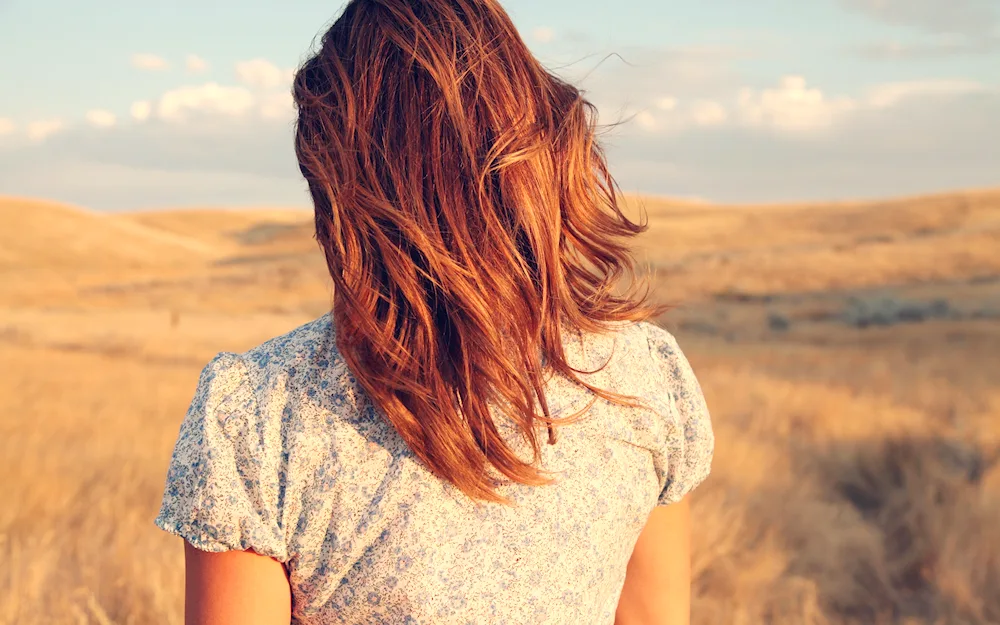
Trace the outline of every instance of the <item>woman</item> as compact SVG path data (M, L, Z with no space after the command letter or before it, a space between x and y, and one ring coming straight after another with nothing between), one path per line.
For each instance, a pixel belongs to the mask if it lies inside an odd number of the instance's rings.
M712 428L698 383L672 336L646 321L660 312L623 280L634 275L628 244L644 227L627 220L594 132L594 111L578 90L545 72L495 0L353 0L323 38L322 49L302 66L293 83L298 112L296 152L315 205L316 234L335 284L332 313L243 354L221 353L204 369L176 445L157 526L186 539L188 624L420 623L687 624L690 585L688 508L683 497L708 475L713 446Z

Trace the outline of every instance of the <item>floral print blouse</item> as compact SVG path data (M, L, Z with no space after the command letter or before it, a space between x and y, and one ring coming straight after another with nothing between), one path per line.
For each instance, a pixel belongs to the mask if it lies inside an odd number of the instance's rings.
M580 422L556 426L557 443L548 445L544 424L538 424L543 468L555 472L557 482L547 486L502 485L498 490L516 506L476 502L427 471L369 401L339 355L329 314L242 354L220 353L204 368L173 452L157 526L206 551L249 550L277 559L287 567L293 600L293 623L311 624L612 624L632 549L653 507L676 502L708 477L715 441L704 398L689 364L670 333L650 323L623 324L612 333L588 336L576 333L564 341L569 365L594 373L583 376L592 385L642 399L649 408L625 407L597 399ZM545 391L553 416L572 415L592 400L592 394L560 376L551 376ZM511 425L499 420L498 429L525 460L531 458L530 448Z

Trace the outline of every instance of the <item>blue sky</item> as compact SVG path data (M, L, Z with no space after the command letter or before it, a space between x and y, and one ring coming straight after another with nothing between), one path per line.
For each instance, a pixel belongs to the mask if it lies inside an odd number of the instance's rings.
M841 198L917 193L963 187L1000 186L1000 11L1000 0L729 0L687 1L509 0L503 3L540 60L583 86L606 122L629 120L606 137L613 170L625 190L735 202ZM0 0L0 194L44 196L106 210L179 205L306 204L302 183L296 178L287 97L288 76L343 3L317 1L173 0L169 3L135 0Z

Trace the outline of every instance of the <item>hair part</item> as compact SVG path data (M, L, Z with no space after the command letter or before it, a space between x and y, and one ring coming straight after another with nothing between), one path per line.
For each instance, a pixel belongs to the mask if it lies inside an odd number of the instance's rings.
M316 235L334 282L333 315L339 349L355 378L417 457L434 473L475 499L510 503L496 492L499 476L529 486L552 482L537 466L540 454L536 423L546 423L554 443L553 425L577 420L583 412L563 419L552 419L544 394L545 371L563 375L610 401L629 403L630 399L588 385L566 361L561 328L603 333L619 322L647 319L660 312L640 290L629 242L647 227L629 220L619 207L620 195L595 136L596 110L575 87L547 72L533 56L506 13L495 0L352 0L322 39L321 49L298 70L293 87L297 108L296 153L315 206ZM490 407L515 424L535 452L530 462L516 456L498 431Z

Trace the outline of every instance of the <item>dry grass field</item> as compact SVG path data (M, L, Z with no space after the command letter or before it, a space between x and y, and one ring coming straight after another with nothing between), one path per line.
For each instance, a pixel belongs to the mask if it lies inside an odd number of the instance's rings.
M695 624L1000 624L1000 192L985 191L881 202L829 205L728 207L643 200L651 226L637 253L655 272L655 296L677 305L662 321L676 333L700 376L715 418L718 446L713 476L695 494ZM173 440L202 365L220 350L240 351L324 313L329 299L325 268L310 236L310 214L292 210L223 211L210 209L109 215L34 201L0 198L0 486L0 623L181 624L181 544L152 527Z

